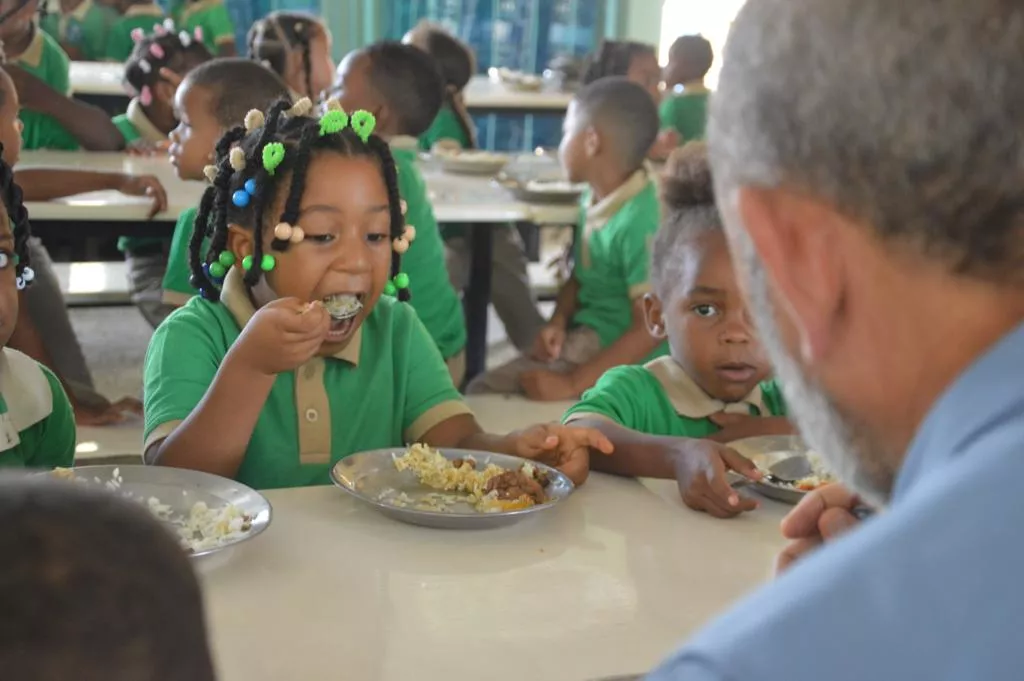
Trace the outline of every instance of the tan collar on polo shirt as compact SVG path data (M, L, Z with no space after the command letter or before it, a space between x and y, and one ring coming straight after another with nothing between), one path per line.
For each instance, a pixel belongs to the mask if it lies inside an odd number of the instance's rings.
M7 411L0 413L0 453L13 449L20 443L20 432L49 417L53 411L53 394L46 376L38 363L18 351L4 347L0 349L0 392L7 406Z
M389 139L388 142L391 148L405 150L419 150L419 146L418 139L414 137L406 135L396 135Z
M727 403L709 396L683 369L677 362L668 355L649 362L645 367L661 385L678 415L690 418L699 419L723 412L741 414L749 414L749 406L757 407L758 411L762 415L766 413L761 389L759 385L741 401L733 403Z
M141 106L137 98L132 98L128 105L126 113L127 120L135 127L143 140L154 143L166 141L168 137L154 125L146 115Z
M36 31L29 45L23 53L15 60L15 64L23 64L32 68L38 68L42 59L44 47L44 39L42 30L37 26L32 30Z
M295 370L295 404L298 421L297 426L299 441L299 456L301 464L323 464L331 462L331 428L330 405L324 380L325 360L321 357L315 357ZM221 301L236 320L240 328L244 328L256 311L250 300L241 269L233 266L226 275L221 295ZM362 325L355 332L347 346L331 357L358 367L361 347Z
M69 14L61 17L61 28L63 29L67 18L73 18L79 21L83 21L88 13L92 8L94 3L93 0L84 0Z
M619 187L600 201L588 207L586 212L583 239L582 262L584 267L590 267L589 239L593 232L602 229L612 217L621 209L624 204L638 195L645 189L649 181L649 177L646 168L641 168L635 172Z
M144 5L134 5L130 7L124 12L123 16L127 17L144 16L150 16L162 19L164 18L163 10L155 3L152 3Z

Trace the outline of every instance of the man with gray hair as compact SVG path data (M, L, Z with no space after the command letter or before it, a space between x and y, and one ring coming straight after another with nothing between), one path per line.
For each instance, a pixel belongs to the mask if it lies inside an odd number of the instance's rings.
M1024 666L1024 550L1013 530L1024 520L1024 495L1016 488L1024 476L1024 3L1013 0L750 0L735 21L710 115L709 140L719 200L737 266L759 328L801 431L855 493L888 509L820 549L840 529L857 525L850 512L860 499L840 487L813 494L783 524L792 544L783 560L795 563L778 580L698 635L651 678L693 681L866 681L957 681L1022 678Z

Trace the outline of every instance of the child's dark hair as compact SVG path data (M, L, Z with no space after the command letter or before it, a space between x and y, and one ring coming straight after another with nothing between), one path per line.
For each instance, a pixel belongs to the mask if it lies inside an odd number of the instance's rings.
M370 86L386 100L394 115L398 117L399 134L418 137L429 129L444 103L444 79L437 62L419 48L393 41L381 41L356 53L369 59L368 77Z
M204 194L197 213L189 250L192 284L207 300L219 300L219 294L208 268L227 247L229 223L260 230L282 223L298 227L298 216L309 166L313 157L322 153L336 153L348 157L371 158L379 164L387 189L390 211L392 240L403 237L405 229L395 165L388 144L377 135L370 135L364 142L350 125L339 132L321 135L320 121L305 115L289 115L290 100L283 99L272 106L262 126L248 133L243 126L231 128L218 143L216 151L216 176ZM246 285L253 286L260 280L263 254L261 232L254 239L253 265L245 274ZM284 148L284 158L272 175L265 169L262 161L263 151L271 143L281 143ZM255 182L256 192L243 208L235 205L231 197L251 180ZM286 198L281 216L270 216L268 212L284 182L288 182ZM236 172L231 162L231 152L236 145L244 152L245 168ZM400 273L401 255L392 250L391 276L396 277ZM270 247L277 251L287 251L291 242L274 238ZM211 238L205 265L200 254L205 236ZM408 287L397 289L398 300L409 300Z
M187 76L183 85L202 87L211 94L211 113L224 130L241 124L247 112L252 109L265 109L278 100L290 96L287 84L274 72L259 64L244 58L218 58L196 67Z
M623 77L616 76L600 79L582 88L574 99L576 112L588 122L598 125L610 138L620 156L624 169L631 171L641 168L650 149L657 137L660 124L657 108L649 93L641 86Z
M8 679L99 681L213 681L214 671L206 635L201 592L188 557L172 534L136 503L99 490L50 479L30 479L24 474L0 475L0 599L5 613L0 623L0 668Z
M3 153L3 147L0 143L0 194L14 239L15 271L16 282L19 289L29 286L34 278L34 274L30 266L30 259L28 245L31 234L28 212L24 204L22 190L15 181L12 167L2 159Z
M436 61L441 72L445 88L445 102L456 115L459 124L465 137L469 142L470 148L476 148L475 126L459 96L469 83L475 71L475 59L470 47L438 26L429 25L424 27L423 41L425 49Z
M648 54L656 56L656 50L652 45L631 41L625 41L603 40L596 51L588 58L582 81L583 85L587 85L603 78L615 76L624 76L628 73L631 63L636 57Z
M288 55L295 50L301 51L305 76L306 95L315 100L319 93L313 92L312 79L311 40L319 32L324 30L318 19L313 15L304 13L275 11L254 22L247 35L248 57L266 66L282 77L285 77Z
M213 56L205 46L200 35L183 30L179 31L165 30L142 36L137 41L130 57L125 65L124 82L132 89L135 94L146 98L146 93L164 78L160 75L161 68L167 68L176 73L184 75L199 65L212 60Z
M712 67L714 56L711 43L701 35L685 35L676 39L670 48L669 55L670 61L685 65L686 71L683 77L688 81L704 78Z
M662 173L660 186L662 207L661 225L651 246L651 279L656 292L663 298L670 293L672 286L681 279L680 268L687 259L679 251L694 239L705 235L722 231L721 219L715 203L711 169L705 144L701 142L691 142L674 150L669 157Z

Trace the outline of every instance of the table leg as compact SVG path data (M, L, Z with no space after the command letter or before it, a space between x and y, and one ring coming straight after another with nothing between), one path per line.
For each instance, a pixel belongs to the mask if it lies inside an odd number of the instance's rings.
M468 285L463 298L463 303L467 326L466 367L466 382L483 372L486 367L488 310L491 296L492 245L493 237L491 226L486 224L475 224L470 227L470 269Z

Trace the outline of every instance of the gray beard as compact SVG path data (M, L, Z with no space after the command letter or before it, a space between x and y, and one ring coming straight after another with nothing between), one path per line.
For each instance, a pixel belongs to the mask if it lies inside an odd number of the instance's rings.
M821 387L808 377L803 368L786 348L776 321L774 306L768 293L769 287L766 273L747 234L740 228L729 234L738 275L743 278L749 305L758 330L759 338L771 361L787 402L789 412L809 446L820 455L828 468L848 487L872 505L883 506L891 495L895 473L886 463L884 451L863 424L843 412Z

